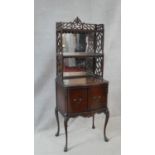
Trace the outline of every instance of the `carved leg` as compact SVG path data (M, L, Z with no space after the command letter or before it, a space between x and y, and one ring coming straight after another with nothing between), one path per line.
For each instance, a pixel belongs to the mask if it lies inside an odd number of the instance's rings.
M95 115L93 115L93 122L92 129L95 129L94 120Z
M57 127L58 125L57 132L55 135L55 136L59 136L60 127L59 122L58 109L56 106L55 110L55 114L57 122Z
M104 112L106 116L105 120L104 129L104 139L107 143L109 140L106 135L106 128L109 118L109 112L108 107L105 112Z
M65 133L66 139L66 143L64 148L64 152L67 152L68 150L68 138L67 127L67 123L69 119L68 117L65 117L64 121Z

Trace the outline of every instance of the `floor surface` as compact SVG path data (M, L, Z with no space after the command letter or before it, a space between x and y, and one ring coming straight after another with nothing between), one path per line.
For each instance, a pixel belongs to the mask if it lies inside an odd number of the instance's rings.
M92 129L92 118L85 118L79 117L75 119L70 119L68 125L68 152L63 152L65 141L64 129L62 120L60 120L60 136L55 138L55 134L57 129L56 124L52 129L36 133L35 132L34 143L34 148L35 152L34 155L65 155L63 154L72 155L120 155L121 153L121 121L120 117L110 117L109 122L107 126L107 135L110 140L108 141L110 142L105 142L103 138L103 126L105 117L101 114L95 116L95 129Z

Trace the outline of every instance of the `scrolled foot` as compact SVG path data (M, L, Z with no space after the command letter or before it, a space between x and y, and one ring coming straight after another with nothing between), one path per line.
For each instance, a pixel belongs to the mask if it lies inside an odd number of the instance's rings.
M110 140L105 136L104 138L105 142L108 142Z
M64 147L64 152L67 152L68 150L67 146Z
M93 114L93 119L92 119L93 121L92 124L93 122L92 129L95 129L94 120L95 116Z
M55 135L56 137L59 136L59 132L58 131Z

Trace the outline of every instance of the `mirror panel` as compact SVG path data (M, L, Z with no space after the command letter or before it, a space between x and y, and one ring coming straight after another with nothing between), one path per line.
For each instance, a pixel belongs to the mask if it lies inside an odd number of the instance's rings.
M94 32L90 32L92 33L74 33L76 34L70 33L63 33L62 37L63 45L62 43L63 49L63 53L71 54L76 53L80 55L81 54L84 52L86 53L90 52L93 53L94 51ZM68 77L69 75L74 76L80 75L82 76L87 74L87 66L86 68L88 61L84 58L65 58L64 61L64 68L63 73L64 71L64 76L66 76Z
M63 52L94 52L94 32L90 33L74 33L76 34L70 33L64 33L63 32L62 37L63 45L62 43L63 48ZM91 51L90 49L91 46Z
M77 76L87 76L93 73L93 63L95 60L95 58L91 57L89 58L65 58L64 60L64 64L63 73L64 77Z

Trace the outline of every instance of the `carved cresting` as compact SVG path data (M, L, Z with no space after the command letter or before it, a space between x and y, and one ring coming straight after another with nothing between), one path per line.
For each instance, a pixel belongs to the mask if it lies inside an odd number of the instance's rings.
M74 23L82 23L80 19L78 18L80 17L76 17L74 21Z
M90 30L95 31L95 26L96 28L95 24L91 24L83 23L82 22L77 16L73 22L58 22L57 24L57 28L56 26L57 31L61 31L69 33L74 33L77 29L77 31L79 30L84 31L88 31Z

